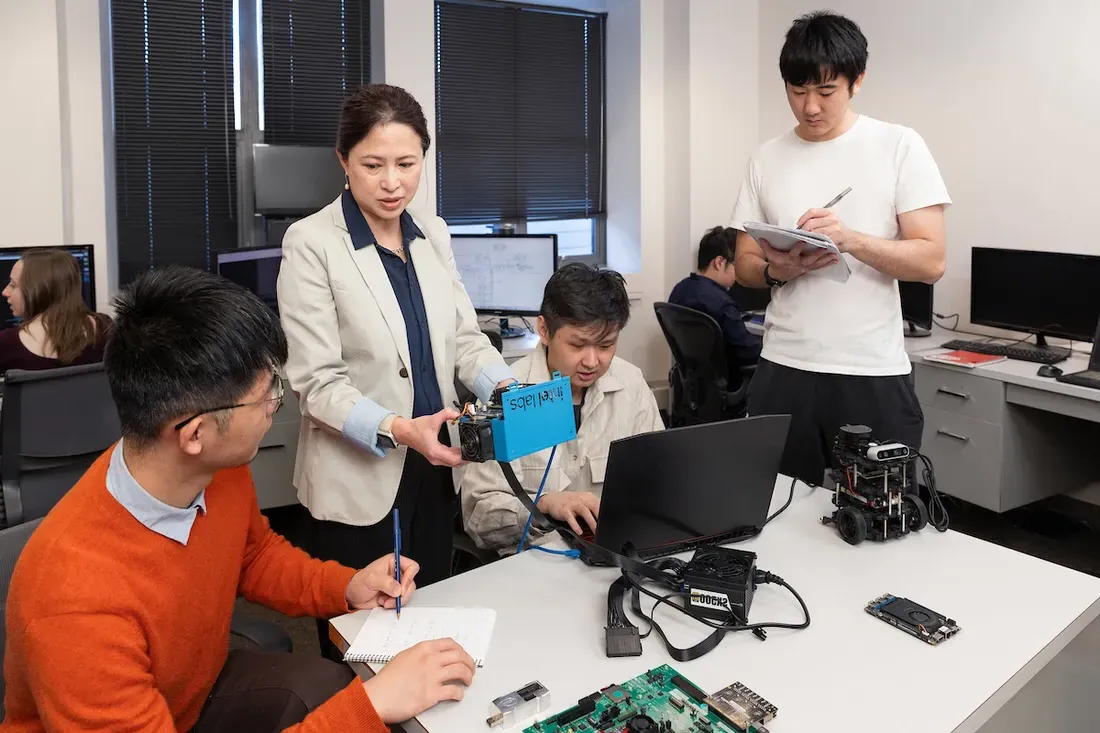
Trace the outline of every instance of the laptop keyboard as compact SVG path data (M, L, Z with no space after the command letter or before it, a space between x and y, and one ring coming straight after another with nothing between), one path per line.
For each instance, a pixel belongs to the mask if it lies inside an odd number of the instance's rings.
M656 547L648 548L637 551L637 557L644 562L695 550L702 547L711 547L746 540L759 534L759 530L753 527L744 527L719 534L683 540ZM604 561L598 558L584 558L589 565L608 565ZM572 537L563 533L564 537L569 545L575 549L580 549ZM586 534L584 540L594 543L594 538Z
M1057 381L1070 384L1097 389L1100 389L1100 370L1090 369L1085 371L1059 375Z

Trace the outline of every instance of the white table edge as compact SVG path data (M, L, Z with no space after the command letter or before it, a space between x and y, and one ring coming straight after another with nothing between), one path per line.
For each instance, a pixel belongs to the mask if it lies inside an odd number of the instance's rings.
M1013 697L1063 650L1090 624L1100 615L1100 599L1097 599L1070 624L1065 628L972 713L955 729L954 733L976 733Z

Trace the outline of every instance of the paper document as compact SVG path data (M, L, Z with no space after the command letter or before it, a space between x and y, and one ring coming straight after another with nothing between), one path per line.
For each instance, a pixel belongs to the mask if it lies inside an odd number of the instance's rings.
M386 663L396 655L422 641L452 637L474 659L477 666L482 666L489 647L496 618L496 610L481 608L429 608L412 606L403 608L400 620L392 609L374 609L344 655L345 661L372 663Z
M746 232L758 242L763 238L774 249L786 252L799 243L831 251L836 255L838 260L836 264L806 273L828 278L844 284L851 274L845 258L830 238L821 234L795 229L785 228L759 222L745 222L743 226Z

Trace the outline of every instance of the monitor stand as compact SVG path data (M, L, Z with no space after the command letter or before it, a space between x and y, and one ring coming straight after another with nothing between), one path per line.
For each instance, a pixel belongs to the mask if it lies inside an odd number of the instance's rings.
M1050 346L1047 341L1044 333L1035 333L1035 345L1024 342L1012 344L1013 348L1020 348L1032 351L1053 354L1066 358L1071 355L1071 351L1065 348Z
M510 326L508 318L499 318L499 329L501 338L505 339L522 338L526 332L524 328L514 328Z
M904 335L906 338L929 337L931 336L931 331L915 324L911 321L906 321L904 331L905 331Z

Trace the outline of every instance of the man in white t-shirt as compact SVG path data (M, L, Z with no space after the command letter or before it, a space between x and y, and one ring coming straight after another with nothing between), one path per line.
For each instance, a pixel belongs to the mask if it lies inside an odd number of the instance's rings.
M912 386L910 363L905 351L898 280L934 283L944 274L946 254L944 210L951 202L936 164L922 138L911 129L857 114L849 105L863 83L867 59L867 40L853 21L831 13L817 12L800 17L789 29L780 56L780 70L797 127L763 144L752 156L734 208L731 226L739 230L735 263L738 282L749 287L771 287L761 359L750 388L749 414L792 414L792 422L781 471L818 485L831 461L831 446L840 426L851 422L870 426L875 437L920 446L924 418ZM835 256L819 249L780 251L755 241L742 230L749 220L827 234L837 245L852 273L843 285L814 271L835 263ZM848 193L828 209L820 208L848 189Z

